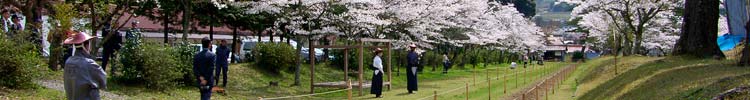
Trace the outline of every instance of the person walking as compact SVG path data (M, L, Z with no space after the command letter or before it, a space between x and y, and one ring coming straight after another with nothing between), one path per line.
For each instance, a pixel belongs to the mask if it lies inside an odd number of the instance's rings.
M418 62L418 57L419 57L415 50L418 47L414 44L410 44L412 45L409 45L410 49L409 53L407 55L408 64L407 65L407 89L409 94L413 93L418 90L417 81L417 72L419 61Z
M227 46L227 42L225 40L221 40L220 42L220 46L217 48L215 52L216 52L216 80L215 84L217 84L218 85L220 80L219 80L222 75L223 75L223 82L221 86L222 87L226 87L227 82L227 78L228 66L229 61L227 60L230 56L230 50Z
M68 100L100 100L99 89L106 89L106 74L102 68L95 62L94 57L89 54L90 50L90 44L88 40L94 38L94 37L82 32L76 32L68 31L68 33L72 33L63 43L66 44L73 45L73 54L70 58L65 61L65 64L63 76L64 88L66 96Z
M373 65L371 66L375 67L375 68L372 81L371 93L376 95L376 98L380 98L382 93L383 81L383 74L384 74L381 56L382 56L382 50L381 48L377 48L374 52L375 56L373 59Z
M213 71L215 66L216 55L210 51L211 45L211 41L208 37L204 37L201 41L203 49L199 53L195 54L193 64L193 70L194 74L198 81L199 82L200 100L210 100L211 94L211 90L214 85L213 75Z
M444 60L443 61L444 67L443 74L447 74L448 72L449 67L451 67L451 63L449 58L446 52L445 54L444 52L443 56Z

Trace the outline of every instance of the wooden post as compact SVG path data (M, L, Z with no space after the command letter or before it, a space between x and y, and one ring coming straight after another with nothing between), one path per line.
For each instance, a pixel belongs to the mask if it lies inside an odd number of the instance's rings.
M311 74L310 75L311 78L310 79L311 84L310 87L311 88L310 93L314 93L314 80L315 76L314 78L315 60L315 48L313 46L314 41L311 39L309 39L310 43L309 41L309 47L310 47L308 51L309 51L309 56L308 56L310 60L310 70Z
M476 72L475 71L477 70L472 69L472 72L471 70L473 77L472 78L472 82L473 84L471 85L476 85Z
M348 94L348 100L352 100L352 89L351 80L347 80L348 90L347 96Z
M391 63L392 65L391 52L392 52L391 47L391 43L389 42L385 44L388 46L386 47L388 55L386 59L387 59L387 63L386 68L387 66L388 82L391 83L387 85L388 90L391 90L391 85L393 84L391 80L392 78L392 67Z
M491 86L490 71L491 70L486 70L487 74L486 73L488 85L488 98L489 96L488 100L491 100L492 96L491 98L492 95L491 90L492 90Z
M363 43L360 39L359 42L358 56L359 64L359 72L358 76L359 84L359 94L360 96L364 95L363 92L363 63L364 65L363 60Z
M433 100L437 100L438 96L437 98L437 91L434 91L434 96L433 94L434 98Z
M465 96L466 100L469 100L469 87L468 83L465 83L466 89L466 98Z
M346 49L344 49L344 60L343 58L344 62L344 68L345 72L344 79L345 80L349 81L348 75L349 71L348 67L350 66L348 66L349 62L349 55L348 48Z

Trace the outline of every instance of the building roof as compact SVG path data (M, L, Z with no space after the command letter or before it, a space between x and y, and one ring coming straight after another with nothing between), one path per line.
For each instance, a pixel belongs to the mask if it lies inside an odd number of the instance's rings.
M147 17L143 16L132 17L129 21L127 17L132 15L129 13L124 13L122 18L118 19L117 23L121 24L123 23L127 23L120 29L125 30L129 29L133 27L130 23L134 21L138 21L139 22L138 26L142 31L147 32L163 32L164 28L162 24L157 21L152 20ZM213 30L215 34L232 34L232 30L230 27L226 26L223 26L219 27L214 27ZM169 25L169 29L176 30L172 32L182 32L182 25ZM192 26L197 28L195 29L201 33L208 33L209 31L209 27L194 26ZM248 30L242 30L238 29L238 35L244 35L242 36L252 35L253 32ZM176 17L179 18L181 17Z

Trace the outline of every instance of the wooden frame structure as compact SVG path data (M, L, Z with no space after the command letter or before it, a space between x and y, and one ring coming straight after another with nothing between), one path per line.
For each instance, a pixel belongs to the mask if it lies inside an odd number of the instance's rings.
M392 67L391 66L392 62L391 57L391 44L392 40L363 38L357 41L357 45L313 45L313 41L311 39L309 45L310 68L311 74L310 73L311 81L310 79L311 88L310 92L313 93L316 86L319 87L331 87L348 88L345 82L349 80L348 77L349 71L348 67L349 54L348 49L357 49L358 57L358 82L356 85L359 90L359 95L363 95L363 89L366 85L365 86L363 82L364 78L363 76L364 70L363 72L364 67L363 63L364 57L363 59L364 52L363 52L365 48L385 48L384 52L387 52L386 59L385 69L388 76L386 81L383 82L383 85L386 85L388 90L392 89L391 88L392 70L391 72ZM327 85L320 84L316 85L314 82L315 68L315 48L327 48L344 49L344 62L345 78L344 82L339 82L335 84L344 84L342 85ZM385 46L364 46L364 42L376 42L385 43Z

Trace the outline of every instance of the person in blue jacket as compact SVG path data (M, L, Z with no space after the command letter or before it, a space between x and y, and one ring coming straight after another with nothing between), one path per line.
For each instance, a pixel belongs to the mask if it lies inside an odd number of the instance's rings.
M227 46L226 47L227 43L225 40L221 40L220 45L216 50L216 75L216 80L215 84L217 84L218 85L220 80L219 80L223 75L223 82L221 86L222 87L226 87L227 82L227 78L228 66L229 61L227 60L230 56L230 50Z
M210 100L211 94L211 90L214 85L213 74L214 69L216 60L216 55L210 51L211 45L211 41L208 37L204 37L201 41L202 43L202 47L205 47L199 53L195 54L193 64L193 68L194 74L197 79L199 83L199 87L201 98L199 99L204 100Z
M72 54L65 62L63 77L64 87L65 93L68 100L100 100L101 98L99 91L107 88L106 81L106 74L102 68L95 62L94 57L89 54L91 45L89 40L95 37L82 32L76 32L68 31L69 37L62 44L73 45Z
M418 55L415 50L418 47L414 44L411 44L409 53L407 54L407 58L408 62L407 63L407 89L409 94L413 93L418 90L417 75L417 71L419 63Z

